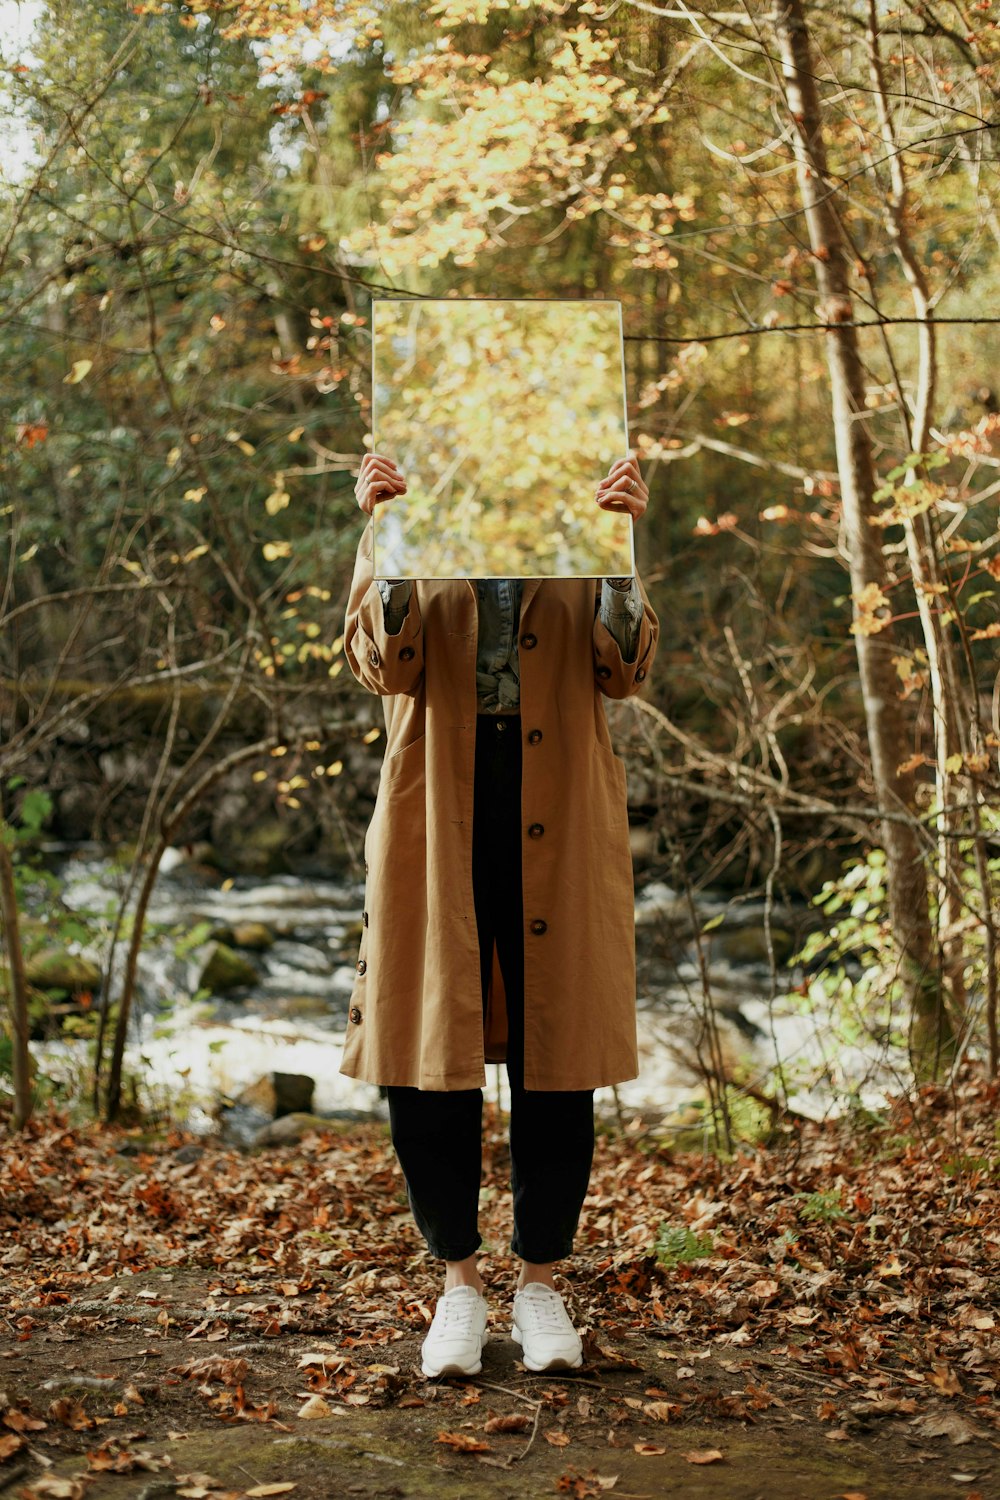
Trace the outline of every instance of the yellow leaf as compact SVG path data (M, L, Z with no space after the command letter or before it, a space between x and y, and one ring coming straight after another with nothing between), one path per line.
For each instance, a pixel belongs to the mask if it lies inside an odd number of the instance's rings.
M290 502L290 494L282 488L278 487L265 498L265 506L267 513L271 516L278 514L282 509L287 508Z
M286 541L282 542L271 542L265 543L262 549L265 559L269 561L274 561L291 556L291 544Z
M179 460L181 455L181 448L175 445L168 453L166 461L168 466L175 466Z
M200 503L207 491L205 486L189 489L184 494L184 500L194 503Z
M290 442L295 442L299 440L305 430L305 426L299 426L290 431L287 435L287 440Z
M326 774L329 776L338 776L343 770L343 764L342 760L338 760L326 767Z
M69 374L64 379L63 383L74 384L80 383L86 377L93 367L93 361L88 359L74 361Z
M297 1414L300 1418L309 1419L319 1418L332 1415L334 1410L328 1402L320 1395L313 1395L300 1408Z
M266 781L268 773L266 771L258 770L253 773L252 778L254 782Z
M374 727L363 736L363 743L370 744L376 741L380 736L381 732L378 727Z
M950 774L954 774L960 771L963 765L963 758L961 753L955 753L946 758L945 765L945 770Z

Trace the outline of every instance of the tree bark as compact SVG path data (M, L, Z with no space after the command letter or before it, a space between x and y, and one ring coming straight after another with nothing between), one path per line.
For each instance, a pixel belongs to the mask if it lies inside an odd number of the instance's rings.
M12 1072L14 1091L13 1125L16 1130L22 1130L32 1112L30 1069L27 983L20 939L20 927L13 864L6 840L9 828L0 818L0 913L9 968L10 1009L12 1046Z
M864 379L857 333L849 324L855 311L849 277L848 246L832 200L836 187L828 171L811 43L802 0L775 0L772 22L780 51L799 189L813 254L830 377L832 413L852 593L857 600L870 583L884 590L887 579L885 560L874 524L876 475L869 433L865 422ZM886 854L888 907L900 961L900 978L910 1020L910 1055L917 1077L935 1076L953 1052L954 1039L936 966L930 919L924 850L912 826L882 818L881 835ZM895 805L915 810L914 773L896 773L907 746L906 723L897 691L893 662L894 632L890 624L874 635L854 632L876 800L881 812Z
M966 1008L964 943L966 896L958 835L969 811L976 826L967 831L979 834L976 806L966 801L963 784L952 770L952 757L963 754L962 718L967 718L961 675L957 667L953 640L942 620L943 597L947 591L941 580L933 514L925 509L903 519L904 533L927 657L934 727L936 792L938 805L938 931L942 954L942 972L953 1024L958 1029ZM903 153L898 150L882 68L875 0L869 0L868 31L871 75L882 140L888 156L890 187L886 202L888 233L910 289L916 315L921 319L918 329L918 377L912 420L903 413L909 452L920 455L928 441L937 387L937 345L932 303L925 273L912 244L908 227L908 191ZM917 475L912 467L905 475L911 485Z

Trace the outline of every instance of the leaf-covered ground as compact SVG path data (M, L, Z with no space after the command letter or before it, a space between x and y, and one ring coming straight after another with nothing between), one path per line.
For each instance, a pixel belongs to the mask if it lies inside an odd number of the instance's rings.
M515 1269L509 1259L510 1201L503 1121L489 1120L484 1158L483 1268L495 1309L481 1377L428 1382L419 1371L419 1345L437 1295L439 1269L423 1254L384 1126L368 1125L309 1135L298 1145L246 1156L172 1131L159 1141L124 1129L74 1128L52 1113L0 1146L0 1493L24 1497L295 1496L571 1496L840 1497L890 1500L1000 1497L998 1087L968 1076L954 1091L928 1089L877 1125L806 1126L778 1150L749 1149L730 1160L664 1151L642 1129L601 1134L578 1249L562 1284L586 1339L584 1368L558 1377L525 1374L508 1333Z

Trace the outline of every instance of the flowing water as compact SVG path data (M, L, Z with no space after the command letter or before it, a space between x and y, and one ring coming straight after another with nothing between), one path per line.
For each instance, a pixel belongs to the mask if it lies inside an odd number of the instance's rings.
M318 1114L386 1113L378 1089L339 1074L364 893L363 884L292 876L227 880L170 850L165 858L150 906L125 1068L140 1077L140 1099L196 1130L209 1131L219 1104L270 1071L308 1075L315 1080L313 1107ZM799 1072L790 1103L813 1117L836 1110L835 1085L868 1076L871 1102L879 1102L886 1079L871 1077L872 1056L840 1048L831 1060L813 1021L783 996L801 976L778 968L777 994L772 996L762 902L700 895L695 906L698 926L723 913L723 921L702 939L708 985L719 1016L721 1046L727 1062L749 1064L758 1087L771 1090L776 1059ZM661 882L639 888L636 900L640 1074L636 1080L597 1093L598 1106L630 1115L698 1120L685 1106L705 1093L698 1079L697 1051L704 1053L703 976L687 903ZM223 994L197 999L200 956L183 942L200 923L227 929L248 922L264 923L276 939L268 949L245 953L258 973L255 982ZM126 874L104 851L51 849L66 906L109 929L122 898ZM43 1072L64 1078L87 1068L86 1041L60 1039L32 1043ZM804 910L775 908L771 925L800 940ZM487 1068L487 1093L505 1102L505 1069ZM113 994L117 995L124 952L121 944L112 963ZM81 948L105 967L108 949Z

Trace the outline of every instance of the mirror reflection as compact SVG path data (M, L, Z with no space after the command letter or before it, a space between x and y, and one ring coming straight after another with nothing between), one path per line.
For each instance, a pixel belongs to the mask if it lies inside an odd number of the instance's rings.
M377 506L374 517L374 576L382 578L428 578L623 576L633 573L632 523L629 515L599 510L593 491L615 461L628 455L621 311L618 301L477 299L373 300L373 449L394 459L407 481L407 493Z

